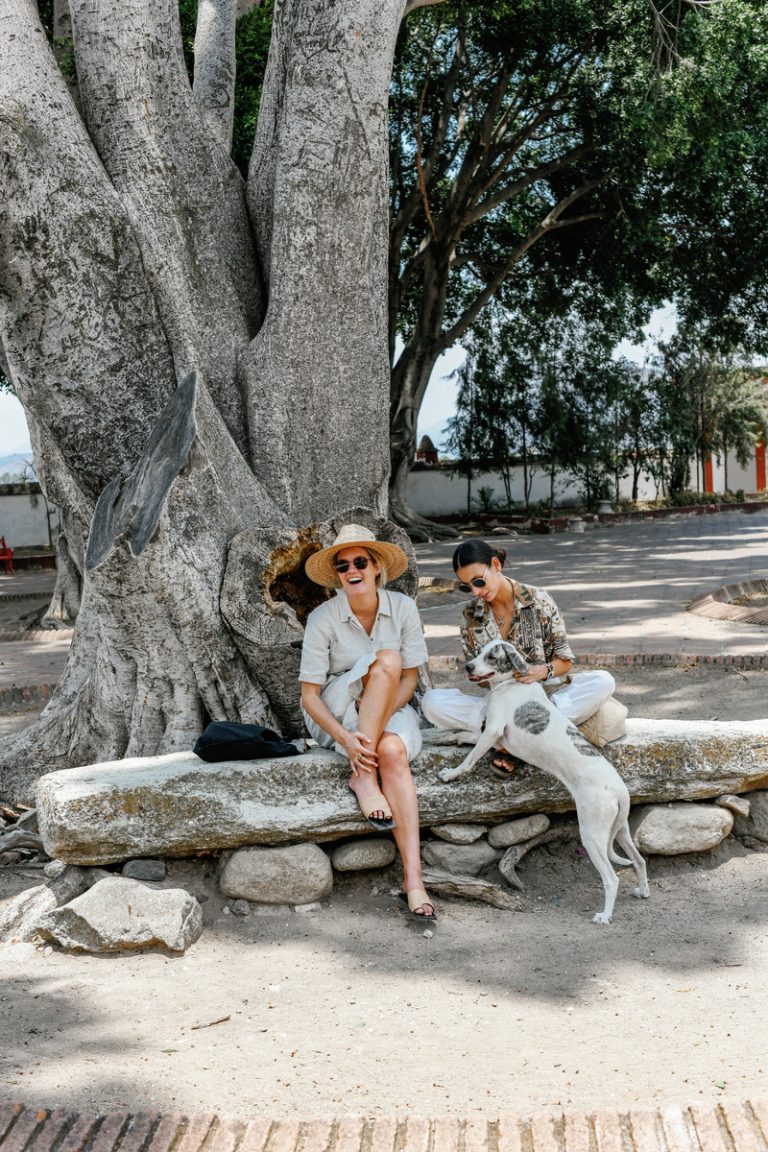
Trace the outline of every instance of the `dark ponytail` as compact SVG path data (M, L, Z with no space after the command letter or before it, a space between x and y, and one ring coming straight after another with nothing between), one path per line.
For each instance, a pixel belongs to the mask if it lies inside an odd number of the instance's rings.
M475 564L490 565L493 558L497 558L502 568L506 559L506 551L501 548L493 548L480 538L470 538L458 546L453 555L453 568L455 573L461 568Z

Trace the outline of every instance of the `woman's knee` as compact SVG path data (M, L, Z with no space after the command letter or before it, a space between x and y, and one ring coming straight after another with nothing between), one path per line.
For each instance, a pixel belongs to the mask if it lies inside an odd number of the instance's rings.
M396 733L384 732L377 745L378 765L383 780L386 776L409 773L410 769L406 749L402 739Z
M402 659L399 653L394 650L384 649L377 653L376 659L370 668L369 675L383 675L389 678L395 678L399 680L402 672Z
M615 680L611 673L605 670L595 670L590 674L594 679L594 683L596 690L603 694L606 699L615 692L616 684Z

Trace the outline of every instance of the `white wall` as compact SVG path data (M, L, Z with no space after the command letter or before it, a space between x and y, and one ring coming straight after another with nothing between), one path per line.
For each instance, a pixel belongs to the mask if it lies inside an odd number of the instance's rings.
M415 511L425 516L465 514L467 509L467 480L456 473L440 468L411 471L406 488L407 498ZM506 492L502 481L498 475L487 473L472 478L472 511L480 510L479 493L481 488L491 488L499 512L506 508ZM555 504L570 505L580 502L578 482L566 472L557 478ZM531 501L549 500L549 477L543 473L535 473L531 492ZM523 497L522 467L512 471L512 500L522 502ZM655 485L641 477L638 494L639 499L652 500L656 498ZM620 483L621 496L631 497L631 478L627 477Z
M413 470L409 475L406 491L409 502L416 512L427 516L467 514L467 479L444 468ZM506 495L503 483L498 474L486 473L472 478L472 511L480 511L479 493L481 488L491 488L497 511L503 511L506 506ZM754 458L743 469L729 453L728 460L728 487L732 493L742 488L747 496L756 491L756 467ZM581 502L579 482L567 473L561 473L556 482L555 505L573 505ZM549 501L549 480L545 474L536 472L531 491L531 502ZM659 497L654 481L641 474L638 489L638 499L652 501ZM713 458L713 480L715 493L725 492L724 470L721 459ZM512 500L522 503L523 498L522 467L512 470ZM620 495L628 499L632 496L632 475L627 475L620 481ZM691 461L691 485L695 485L696 465Z
M745 468L741 467L735 458L729 452L728 457L728 487L731 492L735 492L740 489L744 490L745 495L756 491L757 480L755 458L751 459ZM713 457L713 484L715 492L725 492L725 478L722 458Z
M45 499L41 491L29 491L11 492L0 490L0 535L5 537L7 545L14 549L25 547L50 547L50 539ZM50 528L54 544L59 530L58 510L54 507L49 505L51 521Z

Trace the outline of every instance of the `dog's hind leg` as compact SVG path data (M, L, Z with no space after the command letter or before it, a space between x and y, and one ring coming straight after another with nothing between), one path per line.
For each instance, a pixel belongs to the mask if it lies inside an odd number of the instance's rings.
M650 892L647 877L646 862L634 844L627 821L616 831L616 839L627 854L634 869L638 883L634 890L634 895L639 898L649 898Z
M583 826L580 819L580 828L582 844L602 880L605 896L605 903L603 911L596 914L593 918L593 922L602 925L610 924L619 885L618 878L609 860L606 839L600 832Z

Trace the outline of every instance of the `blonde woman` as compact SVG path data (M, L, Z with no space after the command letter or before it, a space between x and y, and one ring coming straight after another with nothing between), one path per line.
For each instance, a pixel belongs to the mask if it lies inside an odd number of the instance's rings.
M375 534L361 525L344 525L332 545L313 554L304 567L311 580L336 591L336 595L312 611L306 624L299 678L301 685L301 703L309 733L323 747L333 747L350 761L349 785L370 825L378 830L392 829L402 859L405 894L411 914L426 920L435 919L435 909L424 890L420 852L418 801L409 763L420 752L422 742L418 716L409 704L417 684L418 669L428 658L421 622L413 599L385 587L388 578L400 576L408 566L407 556L397 545L376 540Z

